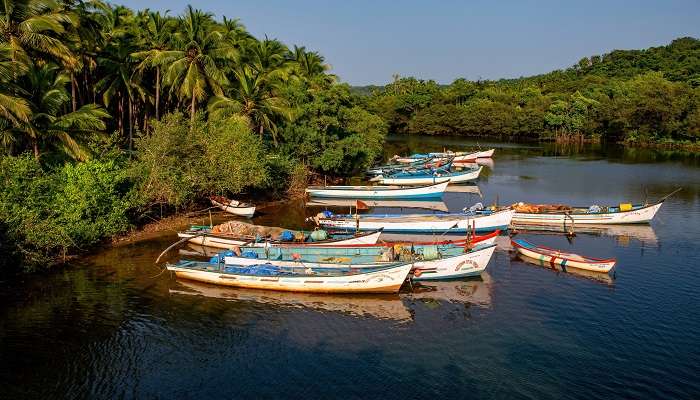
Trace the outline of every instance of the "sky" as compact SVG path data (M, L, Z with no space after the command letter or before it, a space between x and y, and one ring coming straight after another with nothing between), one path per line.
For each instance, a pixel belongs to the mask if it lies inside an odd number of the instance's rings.
M460 77L473 80L508 78L533 75L571 66L583 57L608 52L615 49L639 49L666 44L678 37L689 36L700 38L700 0L634 1L603 1L595 0L575 1L500 1L406 0L402 1L364 0L328 1L304 0L249 0L209 1L154 0L146 2L134 0L116 0L112 2L136 9L148 7L154 10L170 10L171 15L180 15L188 4L221 17L237 18L257 37L277 38L291 47L296 44L321 53L342 81L353 85L386 84L396 74L449 83Z

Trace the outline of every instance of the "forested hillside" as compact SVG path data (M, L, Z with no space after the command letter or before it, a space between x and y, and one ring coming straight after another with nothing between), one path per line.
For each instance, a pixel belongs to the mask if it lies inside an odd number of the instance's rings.
M501 136L513 138L555 138L563 140L601 139L645 143L681 141L694 142L700 137L700 40L693 38L679 38L668 45L644 50L617 50L607 54L583 58L570 68L532 77L491 81L470 81L459 78L449 85L439 85L435 82L408 77L396 77L393 82L380 89L374 89L366 99L366 109L382 116L392 132L440 135Z

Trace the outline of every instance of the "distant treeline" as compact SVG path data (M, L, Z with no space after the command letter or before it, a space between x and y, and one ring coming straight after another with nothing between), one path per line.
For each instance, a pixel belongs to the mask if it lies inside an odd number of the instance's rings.
M383 87L354 87L356 93L365 95L365 108L385 119L391 132L438 135L493 136L528 139L558 138L568 140L598 139L646 143L659 142L695 142L700 136L700 40L688 37L675 40L670 45L640 50L617 50L607 54L583 58L570 68L530 77L492 81L470 81L459 78L449 85L443 85L410 77L395 77L393 82Z

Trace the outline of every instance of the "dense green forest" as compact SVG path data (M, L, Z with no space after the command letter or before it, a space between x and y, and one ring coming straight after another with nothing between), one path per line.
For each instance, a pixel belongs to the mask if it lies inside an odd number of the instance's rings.
M531 77L493 81L470 81L459 78L449 85L440 85L435 82L396 76L393 82L381 88L371 86L354 88L357 93L365 95L365 108L385 119L391 132L438 135L498 136L519 139L602 140L633 142L641 144L666 143L695 143L700 137L700 39L680 38L665 46L639 50L617 50L607 54L583 58L571 68Z
M298 46L289 47L276 39L253 37L237 19L219 18L191 6L176 15L146 10L136 11L99 1L55 0L6 0L0 6L0 145L4 153L0 159L0 271L48 265L64 256L169 212L190 209L211 194L233 195L242 191L277 196L304 184L310 172L338 175L348 174L370 165L380 153L387 130L385 121L361 107L348 85L338 84L321 55Z

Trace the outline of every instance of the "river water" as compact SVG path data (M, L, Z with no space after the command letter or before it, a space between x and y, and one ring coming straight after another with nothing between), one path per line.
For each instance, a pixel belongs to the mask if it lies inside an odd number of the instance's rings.
M138 244L109 248L85 257L64 270L0 284L0 398L176 399L181 398L414 398L641 399L700 398L700 155L605 146L567 146L481 142L481 147L497 147L493 163L487 166L477 186L445 195L445 206L454 211L477 202L507 204L522 201L585 205L654 200L682 186L683 190L666 201L652 225L590 230L577 227L577 236L570 241L560 234L520 231L518 236L538 243L596 257L617 257L618 265L611 275L567 273L525 263L509 251L509 239L504 235L491 262L481 278L404 287L399 295L350 297L274 293L229 289L179 282L153 264L158 253L177 238L172 231ZM304 218L321 210L298 201L263 209L256 223L302 228ZM390 138L386 154L474 146L476 142L440 138Z

